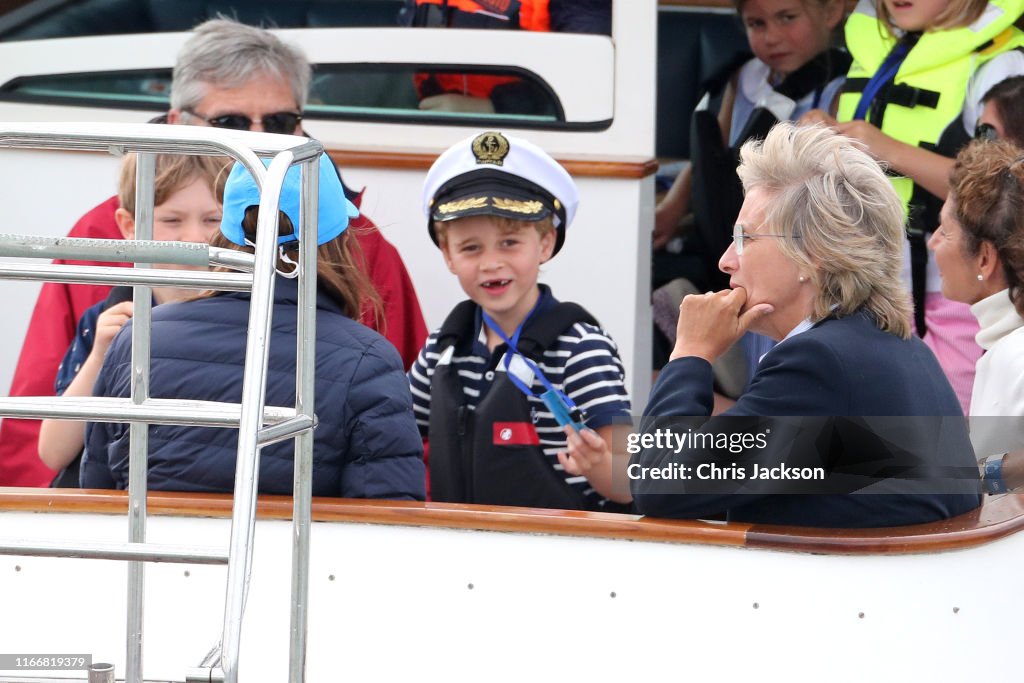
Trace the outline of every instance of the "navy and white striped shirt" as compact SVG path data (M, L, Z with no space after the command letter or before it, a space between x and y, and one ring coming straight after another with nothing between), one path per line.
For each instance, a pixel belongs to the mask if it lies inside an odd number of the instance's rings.
M630 403L624 384L624 369L615 343L601 327L577 322L559 336L552 348L545 350L538 364L552 385L567 394L586 415L586 426L595 429L612 424L616 418L630 415ZM497 372L505 372L504 356L507 346L501 343L492 353L486 345L486 335L478 308L475 325L475 338L471 349L455 349L450 362L460 378L468 407L472 410L489 388ZM534 424L542 448L552 467L565 477L566 482L581 492L595 508L604 506L606 501L590 485L585 477L564 474L555 454L566 449L566 435L540 398L531 395L528 399ZM427 436L429 427L431 379L443 351L438 347L438 330L434 330L408 373L416 418L421 434ZM541 296L536 311L541 312L557 303L546 286L541 286ZM531 387L537 395L546 389L535 377Z

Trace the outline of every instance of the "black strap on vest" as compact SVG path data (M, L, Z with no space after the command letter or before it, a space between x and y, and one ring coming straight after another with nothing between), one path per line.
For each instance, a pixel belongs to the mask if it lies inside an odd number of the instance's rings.
M852 58L846 51L835 48L831 48L821 53L798 69L787 76L774 90L794 100L799 100L818 88L822 88L834 79L846 73L852 62Z
M927 331L925 316L925 302L927 283L927 266L929 258L926 244L929 232L937 226L943 201L915 183L910 200L906 231L910 249L911 278L915 325L918 335L923 337ZM948 157L954 157L970 140L961 122L961 116L957 116L942 133L937 144L923 142L919 145L924 149Z
M441 327L438 337L438 346L440 351L454 344L458 348L468 348L475 326L475 313L478 306L471 300L465 300L457 305L447 317Z
M518 350L535 361L540 359L544 351L552 346L560 335L576 323L587 323L599 327L598 321L580 305L570 302L560 302L549 309L538 314L528 322L520 336L518 343Z
M866 120L881 129L885 110L890 101L889 92L893 89L895 77L898 73L898 67L891 75L890 79L882 84L875 94L864 115ZM879 68L885 68L891 57L902 49L904 57L912 50L921 36L921 32L911 32L904 35L893 47L886 60ZM863 92L873 78L865 78L847 79L843 88L843 93ZM903 95L896 95L908 101L919 98L905 91ZM900 86L908 90L918 90L907 86ZM861 102L857 107L859 111Z
M913 108L919 106L935 109L939 102L941 93L927 89L914 87L904 84L896 84L889 87L885 92L883 96L888 103L908 108Z
M929 193L915 183L910 201L910 213L907 224L906 234L910 249L911 281L911 289L914 311L914 321L918 336L923 337L927 330L925 314L925 299L926 295L928 254L926 244L927 238L923 216L923 202Z
M902 84L896 84L882 90L876 98L876 102L882 100L886 104L890 103L909 108L920 106L931 108L937 108L941 93L934 91ZM843 88L843 93L859 93L863 91L870 79L866 78L847 79ZM876 111L871 110L872 120ZM884 106L881 110L884 116Z

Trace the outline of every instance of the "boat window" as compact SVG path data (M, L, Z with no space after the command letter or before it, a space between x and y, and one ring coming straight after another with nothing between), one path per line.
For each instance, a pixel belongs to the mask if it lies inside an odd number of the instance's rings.
M568 123L560 100L551 87L538 75L518 67L474 67L463 65L455 67L415 64L321 64L316 67L306 112L307 119L380 121L474 126L496 124L555 129L581 126L580 122ZM170 69L155 69L96 73L57 74L18 77L0 87L0 101L92 107L166 111L171 80ZM492 111L481 111L476 106L467 108L455 98L430 99L431 93L452 90L452 83L465 84L467 93L489 91L492 96L465 99L491 103ZM607 122L597 122L583 127L594 128L607 127Z
M344 65L319 65L313 81L308 111L312 117L339 119L392 119L451 124L455 118L474 124L495 119L515 121L518 126L532 124L542 127L560 127L566 120L561 104L551 87L538 76L522 68L446 67L415 65ZM465 101L482 103L495 111L482 111L470 104L459 104L464 97ZM451 97L444 95L458 89L465 93Z
M166 111L171 78L170 68L155 70L76 74L64 74L22 77L11 80L0 87L0 100L18 102L97 107L116 107L160 111Z

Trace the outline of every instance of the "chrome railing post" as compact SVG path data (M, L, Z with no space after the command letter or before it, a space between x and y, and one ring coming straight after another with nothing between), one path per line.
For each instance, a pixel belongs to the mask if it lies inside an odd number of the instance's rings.
M314 412L315 388L317 263L317 241L319 182L319 166L317 158L302 163L302 196L300 237L299 294L296 377L296 414L312 416ZM294 445L293 518L293 534L289 668L289 682L303 683L305 678L308 614L310 535L312 492L312 467L313 431L307 431L296 437Z
M148 452L148 423L131 422L130 426L129 471L129 543L144 543L146 539ZM133 302L131 398L133 404L142 405L149 397L150 363L150 337L152 290L149 286L139 285L134 288ZM131 560L128 564L126 683L143 683L143 665L142 658L143 640L145 563ZM143 240L153 240L153 226L155 170L156 156L151 153L140 153L137 158L136 181L135 223L136 237ZM150 264L137 264L144 268Z
M278 154L265 171L254 175L261 190L256 239L256 258L247 337L235 482L228 569L228 580L224 624L222 666L227 683L237 683L242 618L247 597L254 536L259 469L259 445L258 437L264 405L271 316L278 251L277 247L279 203L285 175L295 156L286 151Z

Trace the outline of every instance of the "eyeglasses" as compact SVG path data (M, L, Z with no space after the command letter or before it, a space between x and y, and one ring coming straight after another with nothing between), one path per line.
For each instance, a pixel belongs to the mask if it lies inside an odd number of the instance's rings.
M293 112L278 112L265 115L260 119L264 132L284 134L293 134L303 118L302 114ZM253 123L253 119L241 114L226 114L208 118L192 110L182 109L185 113L200 119L214 127L237 130L250 130Z
M997 129L991 124L987 123L979 123L976 127L974 135L974 140L991 141L996 141L999 137Z
M745 227L737 223L733 229L733 241L737 256L743 255L744 245L744 241L755 241L761 238L783 238L787 236L776 234L760 234L752 235L745 232ZM799 236L792 236L791 239L799 239Z

